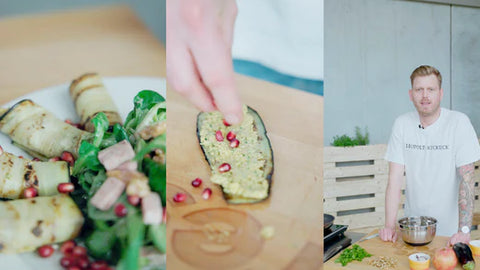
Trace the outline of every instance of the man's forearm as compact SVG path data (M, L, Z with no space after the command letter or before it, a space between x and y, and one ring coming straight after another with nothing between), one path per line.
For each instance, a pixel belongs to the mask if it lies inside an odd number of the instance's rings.
M459 230L464 226L468 226L470 228L472 224L474 204L474 167L473 163L459 167L459 173L462 178L460 183L459 192L458 202L459 208Z
M385 204L385 227L390 228L396 228L396 223L397 215L400 202L401 192L401 188L403 181L403 175L404 169L403 165L398 164L390 162L389 165L389 178L387 187L386 191Z

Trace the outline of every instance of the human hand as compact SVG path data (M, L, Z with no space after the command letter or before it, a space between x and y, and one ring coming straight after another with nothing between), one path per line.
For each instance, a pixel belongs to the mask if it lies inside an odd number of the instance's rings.
M379 234L380 238L384 241L387 241L396 242L397 238L398 238L398 234L395 229L386 227L381 229L380 228Z
M240 123L243 117L241 101L234 83L234 76L231 52L233 37L234 24L237 13L237 6L235 0L167 0L166 22L167 26L166 42L167 58L167 79L170 85L198 108L203 111L219 110L224 116L227 123L234 124Z
M467 233L459 232L455 234L449 239L448 245L452 246L456 243L461 242L468 244L470 240L470 233Z

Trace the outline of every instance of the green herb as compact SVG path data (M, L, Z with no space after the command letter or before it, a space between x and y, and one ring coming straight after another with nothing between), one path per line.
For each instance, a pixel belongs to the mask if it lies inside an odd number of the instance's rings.
M364 249L355 243L350 249L345 249L335 261L335 263L341 263L343 267L344 266L345 266L350 262L354 260L361 261L366 257L370 257L373 256Z
M363 132L361 130L357 125L355 128L355 137L351 137L345 134L340 136L334 136L332 146L343 147L349 147L359 145L368 145L369 143L369 134L367 128L365 128L365 135L361 133Z

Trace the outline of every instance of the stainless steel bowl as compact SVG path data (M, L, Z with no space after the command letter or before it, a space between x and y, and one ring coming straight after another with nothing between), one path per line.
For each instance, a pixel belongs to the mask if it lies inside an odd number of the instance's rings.
M403 241L408 244L412 245L417 246L425 245L431 242L435 236L436 230L437 221L434 217L420 216L415 216L413 217L406 217L399 220L398 222Z

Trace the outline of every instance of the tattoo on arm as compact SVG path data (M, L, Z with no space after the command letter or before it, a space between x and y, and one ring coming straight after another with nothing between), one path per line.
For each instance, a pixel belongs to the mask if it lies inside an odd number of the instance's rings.
M458 203L459 207L459 229L465 226L471 227L472 223L473 216L474 200L474 187L475 183L474 174L474 167L473 163L467 165L461 166L459 169L460 176L462 177L460 184L459 191Z

